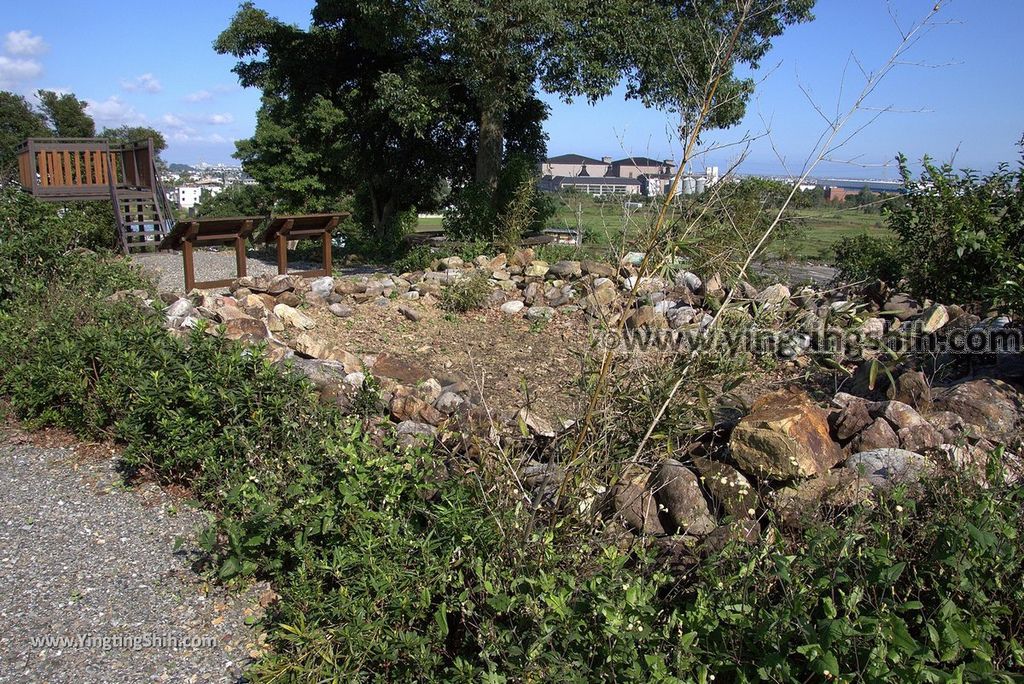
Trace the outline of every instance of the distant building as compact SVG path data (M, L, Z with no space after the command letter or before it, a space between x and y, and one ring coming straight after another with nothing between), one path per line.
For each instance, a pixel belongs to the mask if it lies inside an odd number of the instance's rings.
M611 165L611 158L596 159L576 154L565 154L549 158L542 164L541 175L555 177L602 177L608 175Z
M549 158L541 164L541 189L555 192L567 189L573 189L593 195L621 194L630 195L660 196L668 193L677 169L673 159L659 160L647 157L631 157L615 160L608 156L598 159L576 154L565 154ZM719 181L719 167L707 167L704 176L685 175L676 190L676 194L699 194Z
M168 193L168 199L182 209L188 210L193 208L200 202L203 191L209 192L211 196L215 196L220 193L223 189L219 184L203 184L199 185L179 186Z
M641 180L637 179L613 177L567 176L545 176L540 183L540 189L555 192L570 189L592 195L623 194L627 195L641 193Z

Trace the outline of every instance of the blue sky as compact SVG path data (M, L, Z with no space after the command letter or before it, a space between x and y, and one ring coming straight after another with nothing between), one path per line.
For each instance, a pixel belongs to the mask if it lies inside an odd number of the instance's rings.
M169 140L168 161L230 161L234 140L251 134L260 94L240 89L231 70L234 60L215 54L210 45L238 7L232 0L142 3L119 0L91 3L52 0L44 3L7 3L0 21L0 88L28 95L40 87L74 92L88 103L98 125L147 124L162 130ZM1024 76L1018 66L1018 33L1024 25L1024 3L1019 0L951 0L941 17L950 23L938 26L921 40L907 59L930 66L906 65L891 73L868 101L868 106L901 110L881 117L835 155L845 163L824 164L818 173L860 177L893 177L892 159L899 150L916 160L927 153L943 161L955 155L957 165L985 170L1017 156L1015 144L1024 131ZM925 14L934 2L915 0L819 0L814 22L792 28L777 41L756 76L764 78L739 127L714 134L705 142L724 145L771 130L771 138L755 139L739 171L750 173L778 173L784 169L799 170L823 123L800 90L802 84L821 106L834 112L845 67L853 53L868 70L881 65L900 40L887 8L891 7L904 25ZM627 154L679 159L679 143L670 139L671 119L615 95L593 106L580 102L566 104L548 96L552 111L546 126L550 154L574 152L595 156ZM257 5L286 20L306 25L312 0L257 0ZM697 160L696 164L726 166L736 160L739 147L724 147ZM842 92L844 107L863 83L851 69ZM136 42L129 39L136 26L148 27ZM868 112L850 123L851 131L872 114Z

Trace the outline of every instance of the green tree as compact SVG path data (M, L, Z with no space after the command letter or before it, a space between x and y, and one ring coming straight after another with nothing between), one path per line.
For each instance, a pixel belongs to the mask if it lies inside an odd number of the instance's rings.
M44 90L38 90L37 95L40 102L40 110L46 121L57 137L86 138L95 137L96 130L94 121L86 111L87 102L78 99L73 93L60 94L54 91Z
M771 47L770 39L781 34L787 25L810 19L814 0L704 0L658 0L644 4L626 0L606 0L598 4L584 0L424 0L421 9L429 26L428 39L438 42L444 58L470 93L477 114L478 140L474 180L491 189L496 187L505 156L504 146L509 116L516 107L528 107L537 96L536 85L567 100L580 95L593 102L610 94L615 86L625 80L628 97L641 100L645 105L682 114L689 121L704 99L705 85L715 73L723 72L706 128L726 127L740 122L754 81L735 77L732 68L740 63L754 68ZM722 37L737 37L733 51L724 50ZM747 12L737 10L748 4Z
M196 215L202 217L261 216L269 216L273 207L273 202L265 188L258 185L246 185L239 184L229 186L216 195L210 197L207 191L203 192L201 202L196 208Z
M50 137L51 133L43 116L34 110L24 97L7 91L0 91L0 177L13 172L17 167L16 148L26 139L32 137Z
M144 140L148 138L153 140L154 151L158 156L166 149L167 145L164 135L159 131L153 128L144 126L133 126L123 125L116 128L105 127L100 133L99 137L105 138L115 143L131 143Z
M245 3L215 43L218 52L232 54L240 60L235 70L244 86L259 88L264 92L254 137L237 143L237 154L245 169L289 209L317 209L336 204L344 195L355 195L358 218L384 246L396 244L405 217L413 207L431 208L442 180L459 178L469 144L463 123L468 114L461 88L445 74L429 45L423 42L420 18L409 11L408 3L393 0L375 3L341 0L317 4L311 28L305 31L281 22Z

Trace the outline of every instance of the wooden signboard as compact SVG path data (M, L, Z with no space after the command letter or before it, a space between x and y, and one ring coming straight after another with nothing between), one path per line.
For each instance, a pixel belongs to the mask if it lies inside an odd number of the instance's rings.
M197 287L201 289L229 286L234 279L227 279L207 281L195 281L194 254L194 245L211 244L233 244L236 252L236 277L240 278L246 275L246 240L263 217L235 217L231 218L202 218L179 221L159 245L159 250L174 249L181 249L183 254L185 285L186 293Z
M332 232L342 220L348 217L349 213L331 213L329 214L319 214L273 217L263 237L263 241L268 244L276 241L278 270L278 274L288 274L288 244L289 240L310 239L320 239L322 247L322 268L292 273L297 275L313 277L332 274Z

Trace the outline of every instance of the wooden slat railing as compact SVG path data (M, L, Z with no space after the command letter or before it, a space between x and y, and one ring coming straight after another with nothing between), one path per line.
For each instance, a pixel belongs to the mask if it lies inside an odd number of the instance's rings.
M154 190L158 185L149 141L119 146L102 139L33 138L23 143L18 150L18 163L21 186L34 195L44 199L88 199L108 196L111 183L120 188L131 188Z

